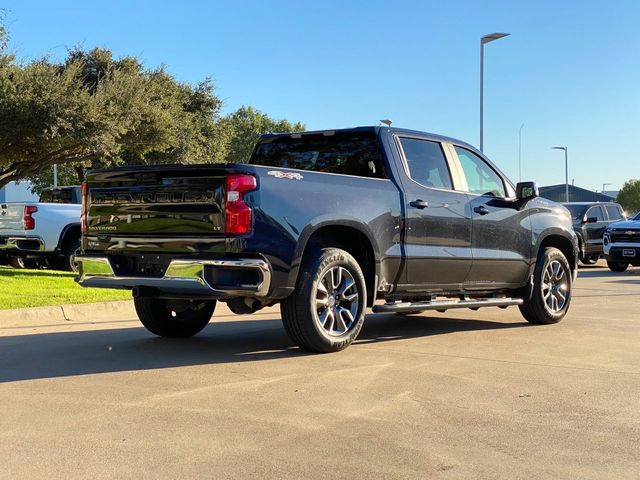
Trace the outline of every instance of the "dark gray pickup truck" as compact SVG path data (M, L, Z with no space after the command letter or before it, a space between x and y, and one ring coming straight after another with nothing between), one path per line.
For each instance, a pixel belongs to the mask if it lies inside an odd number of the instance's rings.
M249 313L280 302L283 323L292 340L306 350L321 352L341 350L353 342L362 328L368 306L375 312L400 313L469 308L518 306L527 320L541 325L561 321L569 308L579 249L569 213L563 206L538 197L537 187L531 181L514 185L485 157L470 145L454 139L415 131L383 127L362 127L351 129L262 136L248 164L182 165L114 168L89 172L84 187L82 255L76 257L79 267L78 281L82 286L132 289L139 319L152 333L173 338L195 335L209 323L217 301L224 301L236 313Z

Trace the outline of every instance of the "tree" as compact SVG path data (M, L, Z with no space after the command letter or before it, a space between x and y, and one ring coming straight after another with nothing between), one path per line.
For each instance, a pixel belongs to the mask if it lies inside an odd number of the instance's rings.
M272 119L267 115L249 106L243 106L225 118L225 122L228 126L230 138L229 143L228 150L225 161L229 163L246 163L250 157L256 142L261 134L270 133L293 132L304 131L305 125L299 122L293 124L286 120L276 120Z
M220 121L219 111L223 103L215 96L213 84L208 79L194 86L179 82L162 68L147 70L133 56L114 59L108 50L96 49L86 52L80 49L71 51L64 63L56 63L44 58L23 65L16 62L14 56L6 52L6 33L2 29L0 59L0 187L12 180L32 178L37 182L47 177L52 165L58 163L64 173L71 167L81 176L84 167L98 167L122 164L165 163L190 163L223 161L230 136Z
M53 183L52 165L57 163L60 184L76 184L83 179L85 169L129 164L180 163L247 162L258 136L263 133L304 130L303 124L274 119L250 107L242 107L226 117L220 117L221 101L216 95L213 83L208 79L194 85L179 82L163 68L147 69L136 58L128 56L116 59L108 49L96 48L88 51L78 48L71 50L64 61L56 62L47 57L20 64L8 50L8 39L0 9L0 187L13 180L31 180L37 192Z
M631 213L640 211L640 180L632 179L625 182L617 197L617 201L623 208L627 212Z

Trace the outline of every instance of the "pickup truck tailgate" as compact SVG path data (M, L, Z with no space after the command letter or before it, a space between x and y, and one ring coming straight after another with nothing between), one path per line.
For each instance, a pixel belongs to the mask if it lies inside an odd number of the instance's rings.
M224 193L227 171L224 166L202 165L190 167L182 165L123 168L91 172L87 178L88 189L87 200L87 236L147 237L170 236L223 236L225 228L224 203Z
M25 203L17 203L13 204L0 204L0 235L1 235L10 231L14 233L17 231L22 231L24 228L23 221L24 207Z

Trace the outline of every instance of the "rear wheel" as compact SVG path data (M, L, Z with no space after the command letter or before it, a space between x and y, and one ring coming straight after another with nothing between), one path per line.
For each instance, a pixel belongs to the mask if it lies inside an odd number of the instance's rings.
M534 324L550 324L559 322L567 313L571 301L572 273L564 254L558 249L549 247L539 253L534 272L533 292L530 299L526 300L520 307L520 311L526 320Z
M215 309L216 300L197 301L160 299L143 295L134 297L135 308L141 322L150 332L162 337L177 338L190 337L200 332L209 322Z
M301 348L308 351L325 353L339 351L350 345L357 337L364 322L367 296L365 278L356 260L346 251L335 248L324 248L316 251L307 256L303 264L294 292L280 304L283 323L289 337Z
M10 256L8 262L11 267L18 269L22 269L26 268L25 261L26 260L22 257L16 256Z
M62 265L62 269L66 271L77 272L78 268L77 264L74 257L80 253L80 239L75 239L67 244L63 250Z
M608 268L612 271L615 272L622 272L626 271L629 265L627 262L623 262L607 261Z

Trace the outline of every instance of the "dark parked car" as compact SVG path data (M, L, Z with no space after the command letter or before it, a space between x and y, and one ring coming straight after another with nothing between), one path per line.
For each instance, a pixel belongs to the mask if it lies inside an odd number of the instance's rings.
M577 235L579 244L579 258L582 263L587 265L596 263L599 258L604 255L603 248L603 236L606 229L611 223L617 222L626 218L623 210L619 204L612 202L574 202L562 204L571 212L574 229Z
M513 185L482 153L462 141L421 132L385 127L364 127L352 129L262 136L248 164L130 166L89 172L84 190L82 255L75 258L79 265L79 282L82 286L132 289L139 319L151 332L164 337L194 336L208 324L218 300L223 301L236 313L249 313L280 302L284 328L295 343L310 351L324 352L342 350L359 335L368 306L376 312L408 312L518 305L524 317L531 323L546 324L560 322L569 308L579 249L568 211L560 205L541 198L533 181Z

